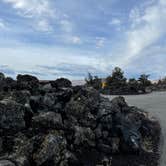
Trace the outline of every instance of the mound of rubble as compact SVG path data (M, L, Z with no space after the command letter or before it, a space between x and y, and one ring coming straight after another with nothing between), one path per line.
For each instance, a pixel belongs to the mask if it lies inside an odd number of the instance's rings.
M155 119L149 118L147 113L135 107L129 107L122 96L115 98L111 101L103 97L94 89L81 86L77 86L73 87L70 81L64 78L53 81L45 82L41 82L35 77L28 75L18 75L16 80L9 78L5 78L4 74L0 74L0 166L138 166L142 165L147 166L157 166L159 158L158 150L158 146L160 135L160 125Z

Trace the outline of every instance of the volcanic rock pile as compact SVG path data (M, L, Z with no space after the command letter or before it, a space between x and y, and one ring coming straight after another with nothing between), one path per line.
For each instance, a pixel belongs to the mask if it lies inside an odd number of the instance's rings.
M81 86L72 87L71 81L62 78L54 81L41 82L35 77L28 75L18 75L16 81L10 78L5 78L4 74L0 74L0 166L136 166L140 165L149 166L157 166L158 162L158 145L160 133L160 127L157 121L148 117L147 113L137 108L128 106L123 97L119 97L115 98L111 101L103 97L94 89Z

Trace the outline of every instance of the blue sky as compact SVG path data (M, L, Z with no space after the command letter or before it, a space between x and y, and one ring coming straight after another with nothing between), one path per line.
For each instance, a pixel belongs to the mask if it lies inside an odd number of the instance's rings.
M19 73L33 74L37 76L41 79L54 79L60 77L67 77L71 79L82 79L86 76L88 72L103 77L111 73L112 69L116 66L120 66L125 72L127 77L136 77L140 74L145 73L151 74L151 79L156 79L166 75L166 16L166 0L101 0L103 1L95 0L0 0L0 70L10 76L14 77Z

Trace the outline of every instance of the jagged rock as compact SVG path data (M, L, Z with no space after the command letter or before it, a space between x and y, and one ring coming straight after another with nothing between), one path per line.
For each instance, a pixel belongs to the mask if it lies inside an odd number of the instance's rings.
M21 166L29 166L33 165L33 160L32 156L35 151L39 148L44 138L40 135L35 136L31 138L26 137L24 134L20 133L18 133L14 140L13 147L13 153L9 156L7 158L14 162L16 165Z
M7 100L1 100L0 103L0 128L5 131L14 132L19 131L25 128L26 127L25 124L24 115L25 117L25 107L22 105L17 103L17 102L11 100Z
M118 153L120 149L119 150L120 144L120 138L118 137L113 137L111 140L112 153Z
M3 150L3 141L1 137L0 140L0 154Z
M24 90L20 91L13 91L12 95L11 93L12 99L21 104L26 105L24 104L29 103L30 97L31 95L29 91L27 90Z
M14 80L10 77L6 77L4 81L4 85L3 90L5 91L9 91L13 89L15 89L16 85L16 81Z
M56 96L59 102L63 102L64 104L70 100L73 93L72 89L70 88L61 88L60 90L56 92Z
M118 109L114 107L114 109L111 103L108 98L106 98L102 97L100 100L99 111L98 109L97 115L98 119L99 119L106 115L112 114L112 111L116 109Z
M15 161L18 166L31 166L28 160L28 158L27 158L23 156L24 157L20 156L15 160Z
M0 160L0 166L17 166L15 164L8 160Z
M112 120L112 116L113 115L109 114L108 115L101 117L99 122L102 124L102 130L112 131L111 130L113 127Z
M61 162L62 159L64 155L63 150L64 152L66 145L66 141L62 138L64 137L53 135L54 134L50 134L46 136L43 142L38 150L34 155L33 153L33 158L37 166L39 166L45 163L47 165L55 165Z
M38 88L39 86L39 81L36 77L28 75L18 75L17 78L17 88L22 90L27 89L25 90L30 90L32 92Z
M95 145L95 135L91 129L89 128L85 128L77 126L75 126L75 130L74 141L74 145L82 147L82 148L87 146L94 147Z
M0 73L0 90L3 91L7 92L8 91L13 90L11 89L15 88L16 85L16 81L9 77L6 77L6 79L3 73Z
M37 116L34 116L32 119L32 124L33 128L36 128L41 130L54 129L61 129L63 128L63 124L61 115L57 113L51 112L47 112L45 113L41 113Z
M122 112L120 113L126 112L130 110L129 107L125 101L125 98L123 97L114 97L116 98L112 99L111 104L112 104L112 108L113 112L117 113L118 112Z
M97 146L98 150L103 153L107 154L111 154L112 150L111 146L103 143L99 143Z
M49 93L45 94L45 96L43 98L43 104L48 107L50 108L51 107L57 102L57 99L54 93Z
M147 113L135 107L128 106L123 97L116 97L111 101L101 95L98 91L88 87L80 86L72 87L70 81L65 79L59 79L55 81L40 81L35 77L27 75L19 75L16 81L1 76L0 77L0 150L0 162L9 164L11 166L15 165L22 166L52 166L56 165L63 166L79 166L112 165L118 165L118 156L128 166L126 158L131 155L133 159L142 157L154 160L151 156L157 153L158 148L152 148L158 146L160 135L160 126L157 120L149 117ZM136 166L143 164L142 160L138 160ZM135 152L139 152L139 155L135 155Z
M72 85L71 81L65 78L60 78L55 81L52 81L50 82L53 87L58 88L67 87L71 87Z
M43 109L44 106L41 105L42 101L42 96L31 96L30 99L29 104L30 102L31 109L34 110L32 111L36 113L37 112L42 109Z
M77 121L80 125L92 128L96 128L94 127L98 124L96 124L96 116L99 104L99 94L96 90L86 89L81 89L71 98L70 102L68 102L65 109L66 111L66 115L70 118L72 118L72 119L69 120L73 121L71 120ZM92 97L93 95L94 97L94 98ZM75 117L73 118L71 117Z
M5 79L5 75L2 73L0 73L0 81L3 81Z
M59 94L58 92L56 93L47 93L43 96L40 95L36 96L31 96L30 98L30 102L29 102L32 109L35 113L39 112L43 111L41 112L46 112L50 111L55 112L60 112L62 110L62 106L66 105L65 104L63 99L62 101L63 96L65 100L65 95L67 99L68 97L67 102L69 99L69 98L65 93L64 97L63 94ZM64 93L63 91L62 93Z
M48 83L44 85L43 84L40 88L40 91L45 94L46 93L51 92L53 88L51 84L52 83Z

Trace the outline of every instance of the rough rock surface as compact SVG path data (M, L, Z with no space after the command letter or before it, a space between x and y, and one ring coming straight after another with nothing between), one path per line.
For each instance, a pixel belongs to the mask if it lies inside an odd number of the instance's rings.
M159 158L158 151L158 146L160 135L160 124L155 120L150 118L147 113L135 107L129 107L122 96L115 98L111 101L101 96L98 91L91 88L80 86L72 87L70 81L64 78L44 83L39 81L35 77L27 75L19 75L15 81L6 77L2 74L0 76L0 166L100 166L138 166L142 165L147 166L157 166ZM147 163L147 158L151 163Z

